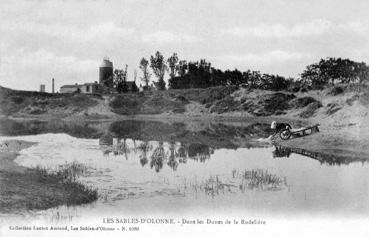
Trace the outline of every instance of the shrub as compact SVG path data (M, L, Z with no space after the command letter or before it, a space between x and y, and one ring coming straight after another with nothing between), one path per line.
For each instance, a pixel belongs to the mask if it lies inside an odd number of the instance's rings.
M343 93L344 92L344 88L343 88L340 86L335 86L329 90L327 94L330 95L335 96Z
M312 116L313 116L317 109L318 109L323 106L322 105L319 101L318 101L311 103L307 106L305 110L300 113L299 116L303 118L308 118Z
M301 108L305 107L310 104L314 102L316 102L316 100L312 97L300 97L302 98L297 98L291 101L290 102L290 106L293 108Z

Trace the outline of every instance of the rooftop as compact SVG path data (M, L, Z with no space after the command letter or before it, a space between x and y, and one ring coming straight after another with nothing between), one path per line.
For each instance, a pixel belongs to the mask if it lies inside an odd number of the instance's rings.
M101 67L109 67L113 68L113 63L107 59L105 58L104 58L100 66Z
M61 88L71 88L80 87L86 85L100 85L96 82L92 83L88 83L80 84L66 85L61 86Z

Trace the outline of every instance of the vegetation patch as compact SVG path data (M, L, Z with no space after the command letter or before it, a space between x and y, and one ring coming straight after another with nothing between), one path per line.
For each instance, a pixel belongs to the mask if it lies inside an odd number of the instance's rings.
M175 99L177 101L185 103L189 103L188 99L186 97L179 95L180 96L176 96Z
M224 178L220 178L218 175L212 176L202 181L190 181L184 180L183 184L177 188L180 193L186 193L190 191L194 191L195 193L202 192L211 197L215 197L222 194L231 194L239 192L244 193L248 190L275 191L279 191L284 189L288 187L287 181L286 177L277 176L277 175L269 173L267 170L259 169L246 170L242 171L234 169L236 170L232 170L231 179Z
M272 114L276 111L279 110L285 110L289 108L288 104L287 102L296 97L292 94L276 93L275 93L273 94L267 95L263 98L265 98L262 102L262 103L264 106L266 112Z
M113 98L109 105L112 109L112 112L119 114L127 115L134 114L139 114L142 107L142 104L145 99L145 97L143 97L132 94L132 96L127 94L121 94L123 95L118 95Z
M157 94L150 98L144 102L144 109L141 113L148 114L158 114L175 110L180 110L184 111L184 105L188 103L185 101L181 101L177 100L174 98L169 98L162 94Z
M286 109L287 111L290 107L288 102L296 97L294 96L296 95L283 93L278 92L278 93L269 94L261 96L258 97L258 98L247 101L243 104L243 108L248 112L254 115L259 116L267 116L279 114L283 114Z
M316 101L316 102L311 103L298 115L303 118L308 118L312 117L315 113L317 109L318 109L323 106L322 105L320 102Z
M334 103L330 103L327 105L327 109L326 113L327 115L331 115L335 113L341 109L343 108L338 105L339 104Z
M67 111L66 108L71 113L81 111L89 107L97 105L97 102L92 98L99 99L102 97L98 95L72 94L54 94L38 92L24 91L11 90L6 88L0 87L0 112L5 115L10 115L18 112L32 114L41 114L46 113L60 109Z
M330 88L327 93L327 95L331 95L334 96L339 95L343 93L344 93L345 89L344 90L343 86L335 86L331 88Z
M369 104L369 92L365 91L367 92L362 93L359 98L360 103L363 105L368 106Z
M353 97L347 99L346 102L348 105L352 106L353 105L355 101L356 101L361 97L359 95L356 95L352 96Z
M360 83L348 83L343 85L346 87L345 90L347 92L354 92L358 93L368 91L369 87L369 85L367 81L366 82Z
M251 98L245 97L237 100L232 96L228 96L222 99L215 102L210 108L210 112L219 114L228 112L239 111L245 111L251 114L258 116L267 116L280 114L284 114L286 110L290 108L289 101L295 98L295 95L291 94L278 92L279 93L275 93L260 95L255 98Z
M61 205L78 205L95 201L98 197L97 190L93 189L82 184L77 181L78 177L86 172L86 168L82 165L75 162L60 166L55 170L49 171L40 167L32 168L25 168L20 166L13 162L20 150L30 147L35 144L25 141L9 140L3 142L0 146L0 212L7 213L25 210L37 210L46 209Z
M72 171L72 166L53 172L49 172L46 170L38 167L34 169L27 169L23 172L10 172L2 170L0 172L0 177L2 181L0 184L0 209L3 212L13 212L17 210L39 210L46 209L61 205L77 205L89 203L95 201L98 197L97 190L88 187L76 181L75 171Z
M305 107L310 104L318 101L312 97L299 97L301 98L297 98L290 101L290 103L289 103L291 108L301 108Z
M238 110L238 109L241 104L239 101L235 101L233 97L231 96L227 96L227 97L221 100L215 102L213 106L211 106L210 111L212 113L216 113L220 114L228 112L230 112Z
M238 86L216 86L218 87L200 88L180 89L176 89L168 90L167 94L171 97L173 98L181 96L182 97L186 98L187 101L194 101L202 104L209 105L206 107L208 107L217 101L218 101L227 97L237 90L238 90Z
M171 94L158 91L154 91L156 92L151 92L135 94L136 93L128 94L124 94L116 96L112 100L109 105L114 113L125 115L142 114L158 114L172 111L176 112L181 111L185 111L184 107L189 101L183 96L171 97Z

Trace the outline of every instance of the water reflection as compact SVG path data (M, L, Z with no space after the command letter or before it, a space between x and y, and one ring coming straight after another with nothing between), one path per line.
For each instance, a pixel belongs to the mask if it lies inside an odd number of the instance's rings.
M168 166L172 168L173 171L176 171L179 163L177 160L177 157L175 147L175 143L173 142L171 142L170 145L169 159L167 163Z
M58 120L40 121L36 120L32 120L20 121L8 119L0 119L0 135L5 136L12 136L33 135L51 133L64 133L74 137L81 138L98 138L102 136L108 129L110 123L98 122L87 122L79 121L73 122Z
M44 132L48 134L15 138L38 143L18 156L16 163L26 167L40 165L47 168L67 164L72 175L77 174L78 181L96 187L100 196L94 211L109 210L113 209L121 211L137 207L149 210L154 206L162 211L173 209L177 212L179 207L196 209L200 204L211 210L218 207L234 207L243 211L254 209L263 210L301 211L301 212L321 210L326 213L349 209L360 213L369 211L368 194L368 166L358 164L342 167L330 167L357 161L365 162L359 159L337 158L299 149L291 149L280 146L274 148L267 143L258 144L258 137L268 137L268 128L262 123L244 124L236 126L217 124L202 124L197 126L180 123L169 124L154 122L121 121L113 123L87 124L87 133L78 134L72 131L74 127L83 130L84 125L68 125L63 134L51 134L64 126L41 123L38 129L34 122L32 129L16 125L17 131L6 129L0 131L15 134ZM85 210L87 214L81 216L90 216L90 212ZM213 200L209 201L209 197L217 197ZM311 158L305 160L301 155Z
M110 134L105 134L99 138L99 145L106 145L108 146L111 145L109 146L113 145L113 136Z
M257 142L257 138L269 136L271 132L268 124L264 123L254 122L235 125L208 122L200 123L176 123L152 121L138 121L130 120L111 122L69 122L57 120L47 121L18 121L6 119L0 119L0 135L13 136L49 133L64 133L77 138L99 138L99 144L105 156L112 154L116 156L124 155L125 159L129 159L129 152L140 153L140 157L139 161L142 167L148 165L158 172L167 164L173 171L177 170L180 164L186 164L189 159L201 162L205 162L210 159L214 151L221 148L229 149L248 148L255 148L268 147L270 144ZM277 146L273 152L273 158L288 158L293 153L299 154L317 160L322 164L331 165L345 165L355 162L367 163L367 160L362 158L339 157L310 151L297 148L288 148L281 146ZM152 154L154 150L160 151L159 141L163 143L166 148L164 153L158 154ZM127 141L133 141L133 144L128 144Z
M148 159L147 156L148 152L152 150L153 148L154 147L150 145L148 141L143 141L136 149L136 151L140 152L140 153L139 157L141 166L143 167L148 163Z
M189 158L190 158L197 161L204 162L209 159L210 159L210 155L213 153L213 149L203 144L195 143L188 145L188 154Z
M269 136L271 132L269 124L257 122L248 122L234 125L209 122L205 122L201 123L197 122L184 123L151 121L143 121L129 120L110 122L95 122L79 121L75 122L58 120L44 121L18 121L6 119L0 119L0 135L5 136L12 136L31 135L51 133L64 133L77 138L99 138L102 145L111 145L112 141L111 137L122 139L129 139L146 141L180 142L186 144L197 143L206 145L215 149L223 148L230 149L236 149L240 147L245 147L249 148L256 147L265 147L265 144L254 142L255 139Z
M163 145L163 142L159 142L159 145L155 148L153 153L151 156L150 166L151 168L155 167L155 171L158 172L163 168L163 160L166 159L165 153Z
M180 164L186 164L188 159L203 163L210 159L212 154L214 153L214 149L204 144L198 143L185 144L180 142L146 141L122 138L115 138L110 134L104 134L99 140L100 149L105 157L110 155L117 156L122 156L127 160L130 158L129 153L132 152L138 154L139 162L143 168L148 162L150 167L151 168L158 172L163 168L165 164L175 172Z
M305 157L308 157L318 161L322 164L333 166L347 165L354 162L360 162L363 164L369 161L367 160L369 159L347 157L337 156L311 151L299 148L292 148L281 146L275 146L275 150L273 152L273 158L289 158L293 153L301 155Z
M161 171L165 166L170 167L173 171L177 171L178 167L182 164L186 164L189 159L197 162L204 163L209 160L216 149L206 144L197 142L189 143L174 141L167 142L162 140L156 141L130 139L128 138L114 137L114 134L110 133L106 133L100 137L99 142L100 148L105 156L113 155L114 156L122 156L125 160L138 158L138 162L144 167L147 165L157 173ZM273 158L289 158L294 153L308 157L318 161L322 164L333 166L334 165L346 165L355 162L368 162L364 159L332 156L322 153L314 152L298 148L289 148L281 146L275 146L275 150L271 152ZM138 155L132 156L129 155L131 152Z

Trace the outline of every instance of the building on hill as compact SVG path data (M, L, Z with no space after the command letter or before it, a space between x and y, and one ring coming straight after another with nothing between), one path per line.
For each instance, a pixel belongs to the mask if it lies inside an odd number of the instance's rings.
M65 85L60 88L60 93L75 93L94 94L99 94L103 92L103 86L96 82L92 83L77 84L77 83L73 85Z
M117 91L122 92L137 92L138 88L135 81L127 81L122 84L116 88L114 86L114 79L113 64L108 58L104 58L99 68L99 82L91 83L78 84L70 85L63 85L60 89L60 93L73 93L96 94L96 93L103 94L108 94L117 93Z

